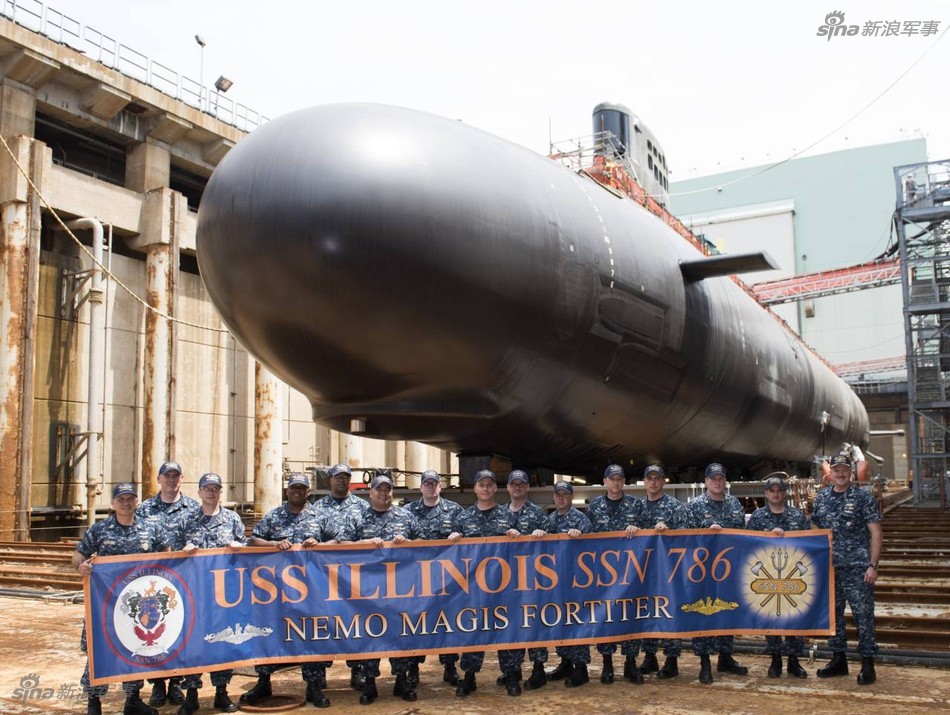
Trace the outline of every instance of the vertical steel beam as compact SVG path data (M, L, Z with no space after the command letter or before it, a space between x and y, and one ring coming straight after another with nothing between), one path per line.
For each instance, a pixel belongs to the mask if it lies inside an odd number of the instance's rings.
M263 365L255 361L255 429L254 452L254 496L255 512L266 513L283 502L282 448L282 434L281 411L282 404L281 383Z

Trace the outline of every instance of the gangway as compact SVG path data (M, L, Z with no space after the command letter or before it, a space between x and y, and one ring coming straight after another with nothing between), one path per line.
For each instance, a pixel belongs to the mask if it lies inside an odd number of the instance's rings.
M751 286L751 290L761 304L766 306L786 303L806 299L834 295L900 283L901 279L901 270L899 258L882 259L836 269L763 282Z

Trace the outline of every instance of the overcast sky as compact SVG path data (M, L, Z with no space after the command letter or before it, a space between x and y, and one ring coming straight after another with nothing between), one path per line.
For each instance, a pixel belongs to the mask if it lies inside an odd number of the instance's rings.
M941 38L950 27L950 2L744 2L720 3L671 0L661 3L603 0L482 0L464 3L448 0L289 1L197 0L50 0L47 5L198 81L202 55L193 35L205 39L203 80L209 85L222 73L235 82L228 97L272 118L296 109L317 104L357 101L400 105L458 119L546 154L550 133L556 141L589 134L591 109L602 100L626 104L654 131L664 149L674 179L776 161L810 145L863 108L928 52L910 72L856 119L808 153L813 154L918 136L927 137L930 160L950 159L950 93L946 91L950 40ZM862 26L871 21L939 21L937 35L820 38L816 32L833 9L844 12L844 24Z

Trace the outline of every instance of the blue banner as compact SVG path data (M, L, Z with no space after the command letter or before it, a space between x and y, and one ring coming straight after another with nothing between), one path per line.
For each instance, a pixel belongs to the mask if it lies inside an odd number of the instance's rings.
M783 538L763 532L693 530L662 533L642 531L630 539L618 534L477 539L411 542L397 546L333 545L285 551L254 548L99 557L85 586L91 677L96 684L257 664L609 642L635 637L684 637L704 635L829 635L835 630L829 531L789 532Z

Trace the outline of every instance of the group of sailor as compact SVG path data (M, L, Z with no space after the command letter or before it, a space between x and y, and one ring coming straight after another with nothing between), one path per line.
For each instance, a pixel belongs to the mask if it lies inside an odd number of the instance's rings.
M298 544L305 548L328 543L400 544L408 540L506 536L512 538L559 533L574 537L591 532L623 532L631 538L640 530L709 529L749 529L782 533L816 527L832 529L837 633L830 640L832 662L817 671L818 678L847 675L844 606L848 601L857 624L862 665L857 683L869 684L875 681L874 588L881 548L881 516L875 499L852 483L852 465L848 455L831 458L832 484L818 493L811 520L786 501L786 483L779 475L765 479L765 504L747 519L740 501L727 493L725 468L717 462L705 467L705 493L686 505L664 492L666 478L662 465L647 466L643 476L646 496L642 499L623 493L627 475L619 464L608 465L603 476L605 493L591 500L585 513L573 506L574 486L568 481L558 481L553 488L554 509L549 513L528 499L529 479L525 472L515 468L507 477L508 504L497 503L497 476L487 468L474 475L475 504L466 508L441 496L442 479L435 470L421 475L421 497L404 506L393 505L393 480L378 474L370 484L368 501L350 492L351 469L342 463L330 469L330 493L310 503L310 478L301 472L289 475L285 503L267 513L252 529L249 541L239 515L221 505L223 479L211 472L199 477L197 501L181 493L183 470L177 462L165 462L158 471L159 492L138 505L136 488L128 482L113 487L113 514L89 528L74 553L73 565L87 577L97 556L252 545L286 550ZM496 682L512 697L562 679L566 687L579 687L589 682L590 647L581 645L557 646L558 666L547 672L548 648L504 649L498 652L500 675ZM651 673L664 680L679 676L680 639L630 639L620 642L624 679L638 685ZM155 715L165 703L179 705L178 715L190 715L199 709L200 674L154 680L148 705L140 697L143 680L125 682L125 715ZM220 670L209 674L215 693L213 708L232 713L242 705L264 704L272 695L271 677L279 665L257 665L257 682L234 703L227 693L233 670ZM749 670L735 661L733 636L693 637L691 647L700 660L699 683L713 683L711 655L716 653L718 673L745 676ZM443 681L455 687L459 697L472 695L485 653L440 654ZM808 677L799 660L805 651L802 637L768 636L765 652L772 657L767 677L780 678L786 657L789 676ZM378 699L379 658L347 660L351 687L358 691L361 705ZM412 703L418 699L419 665L426 657L391 657L395 696ZM320 709L331 705L325 693L327 660L301 664L307 702ZM613 657L618 645L609 643L595 646L602 659L599 682L609 685L615 681ZM87 666L81 681L88 699L87 714L98 715L108 686L91 686ZM533 667L528 678L522 677L526 654ZM665 660L661 667L656 657L661 646ZM80 647L85 651L86 633L84 625Z

